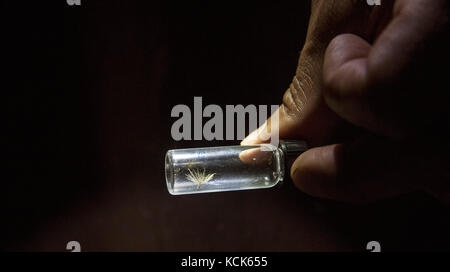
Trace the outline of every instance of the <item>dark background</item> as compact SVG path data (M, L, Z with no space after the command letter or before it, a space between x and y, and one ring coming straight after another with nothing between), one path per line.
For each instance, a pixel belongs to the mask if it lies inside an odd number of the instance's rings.
M1 4L1 76L4 110L2 126L3 142L2 151L0 249L5 250L37 250L64 251L68 241L77 240L85 251L171 251L175 250L212 251L286 251L365 250L366 243L372 240L380 241L383 250L449 250L450 211L434 200L419 193L367 205L355 206L311 198L296 189L287 181L283 187L269 190L209 194L173 197L167 193L164 177L164 153L171 148L232 144L238 142L176 142L171 139L170 129L174 119L169 117L172 106L179 104L193 105L193 96L203 96L203 104L246 104L265 105L278 104L295 71L298 56L305 37L309 8L308 0L289 3L266 1L254 5L221 1L191 1L156 4L149 1L83 1L80 7L69 7L65 1L21 1L3 0Z

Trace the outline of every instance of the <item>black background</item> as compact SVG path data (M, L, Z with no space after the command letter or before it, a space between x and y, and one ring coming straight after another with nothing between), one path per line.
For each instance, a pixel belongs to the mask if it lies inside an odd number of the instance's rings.
M308 1L285 2L266 1L251 5L226 1L193 1L162 3L146 1L82 1L82 6L68 6L65 1L15 1L3 0L1 10L2 48L1 52L3 107L6 111L2 125L2 168L0 248L4 250L39 250L64 251L67 241L78 240L85 251L174 251L244 250L283 251L365 250L367 241L378 240L384 250L448 250L450 242L450 219L448 210L433 199L418 193L368 205L356 206L310 198L286 182L283 187L271 190L172 197L165 189L163 157L167 149L205 145L233 144L238 142L176 142L171 139L170 128L174 119L169 117L172 106L179 104L193 105L193 96L203 96L203 104L246 104L265 105L278 104L294 73L306 31L309 8Z

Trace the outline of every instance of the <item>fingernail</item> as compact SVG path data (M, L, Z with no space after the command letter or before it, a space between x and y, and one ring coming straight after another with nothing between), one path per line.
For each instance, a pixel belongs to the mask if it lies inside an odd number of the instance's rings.
M244 139L242 140L240 144L243 145L248 145L259 144L265 141L260 139L261 134L266 132L267 128L267 121L265 121L263 125L262 125L251 133Z
M258 139L258 129L256 129L256 130L249 134L246 138L242 140L240 144L243 145L251 145L256 143Z
M242 151L239 155L240 160L244 163L248 165L254 166L263 165L267 165L272 158L272 152L266 152L259 147L255 147L257 148L252 148Z

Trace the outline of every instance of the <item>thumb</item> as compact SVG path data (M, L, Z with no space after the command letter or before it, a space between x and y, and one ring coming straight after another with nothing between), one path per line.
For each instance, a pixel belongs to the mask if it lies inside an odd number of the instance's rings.
M294 183L299 189L308 194L317 197L352 203L365 203L409 192L415 188L413 179L419 178L417 169L411 170L411 165L417 165L412 156L404 157L405 150L392 143L375 140L362 140L358 142L331 145L313 148L300 155L291 167L291 176Z

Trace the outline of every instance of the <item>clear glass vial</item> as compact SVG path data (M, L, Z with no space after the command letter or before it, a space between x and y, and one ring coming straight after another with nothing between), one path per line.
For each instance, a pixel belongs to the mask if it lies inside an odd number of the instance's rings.
M291 158L295 158L308 148L306 143L302 141L281 141L278 147L270 144L266 144L245 146L230 146L184 149L170 150L166 153L165 162L165 168L167 187L169 192L174 195L241 190L269 188L278 184L283 180L288 163Z

